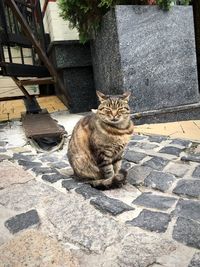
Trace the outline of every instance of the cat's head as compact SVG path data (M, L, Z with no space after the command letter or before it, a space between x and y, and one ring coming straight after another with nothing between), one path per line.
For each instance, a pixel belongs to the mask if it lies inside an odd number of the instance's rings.
M130 108L128 103L131 92L125 92L124 94L116 96L105 95L97 90L97 95L99 99L100 103L97 110L97 114L100 119L106 123L110 124L115 125L119 124L129 119L130 117Z

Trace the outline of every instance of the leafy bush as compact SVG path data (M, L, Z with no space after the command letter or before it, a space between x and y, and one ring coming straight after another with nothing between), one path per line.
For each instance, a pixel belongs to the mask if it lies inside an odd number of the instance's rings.
M58 4L61 11L60 14L62 18L69 21L71 28L76 28L79 33L80 41L84 43L86 41L90 38L91 33L95 32L98 30L102 16L111 8L118 4L135 5L158 4L161 8L165 10L169 10L172 4L176 3L185 5L189 4L190 0L178 0L180 1L172 0L58 0Z

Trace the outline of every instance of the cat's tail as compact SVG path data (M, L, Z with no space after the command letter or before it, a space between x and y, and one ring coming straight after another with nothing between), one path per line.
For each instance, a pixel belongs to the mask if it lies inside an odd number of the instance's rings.
M111 178L106 179L94 180L89 182L92 186L98 189L105 190L107 189L120 187L121 185L125 183L127 174L127 171L123 169L121 169L118 174L117 174Z

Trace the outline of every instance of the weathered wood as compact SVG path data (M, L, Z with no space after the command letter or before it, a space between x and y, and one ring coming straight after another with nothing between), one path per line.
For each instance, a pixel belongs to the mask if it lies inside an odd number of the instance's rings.
M28 92L22 85L18 84L19 79L15 77L11 77L12 79L16 84L22 92L27 98L27 100L28 98L31 102L32 98L31 96Z
M26 114L22 116L22 122L25 133L28 138L38 138L43 137L58 136L62 136L65 132L65 130L58 125L55 120L53 120L49 114L39 113L41 114Z
M26 86L29 85L35 85L50 84L54 84L55 82L53 78L51 77L47 77L43 78L34 78L30 79L18 80L17 84L20 85Z

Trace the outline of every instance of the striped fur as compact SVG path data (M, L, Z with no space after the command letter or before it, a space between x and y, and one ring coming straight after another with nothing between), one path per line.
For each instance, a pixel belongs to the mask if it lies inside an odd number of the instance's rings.
M120 96L107 96L99 92L97 92L100 102L97 112L82 118L77 124L74 129L69 143L68 154L69 161L74 171L75 176L91 184L92 186L102 188L108 188L114 185L122 184L126 177L126 172L121 169L121 160L124 149L129 140L129 139L133 132L133 124L130 118L130 111L128 101L130 93L125 93Z

